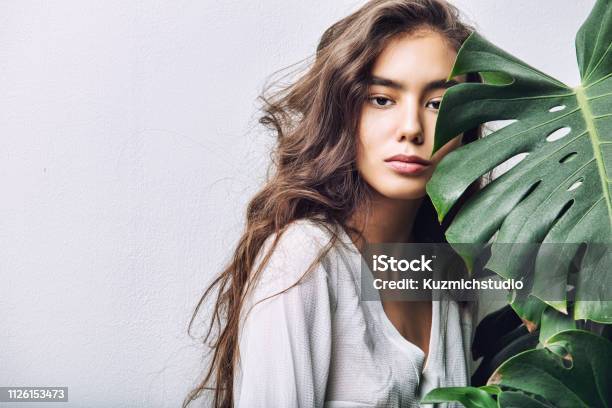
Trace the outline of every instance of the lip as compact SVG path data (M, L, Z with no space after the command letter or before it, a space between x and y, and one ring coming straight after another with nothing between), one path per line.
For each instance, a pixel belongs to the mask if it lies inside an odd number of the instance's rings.
M423 159L419 157L414 155L409 155L399 154L385 159L385 163L392 169L397 172L401 174L412 175L417 175L425 171L433 164L431 161Z

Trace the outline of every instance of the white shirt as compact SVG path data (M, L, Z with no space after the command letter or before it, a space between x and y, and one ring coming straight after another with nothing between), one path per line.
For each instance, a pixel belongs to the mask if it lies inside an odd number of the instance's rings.
M327 254L297 285L252 307L258 301L286 289L297 282L332 237L330 233L310 220L298 220L288 226L244 305L239 332L239 359L234 378L234 404L238 408L334 407L419 407L418 401L431 389L443 386L467 386L469 378L468 352L472 334L472 311L450 300L432 301L432 323L428 358L424 368L424 351L404 338L388 319L380 301L360 301L361 255L342 228L338 228L339 241ZM273 236L268 238L260 253L258 264L272 243ZM448 407L461 407L458 403Z

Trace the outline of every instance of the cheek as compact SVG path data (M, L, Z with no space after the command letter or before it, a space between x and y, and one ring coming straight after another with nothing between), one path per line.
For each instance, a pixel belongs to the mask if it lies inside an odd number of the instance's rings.
M369 111L367 108L364 108L364 112L361 117L358 130L357 147L357 166L362 171L368 171L368 169L376 159L378 152L383 146L385 141L385 137L388 133L389 121L384 119L384 115L378 115Z
M430 154L433 150L435 135L435 130L437 119L437 114L430 112L425 112L421 119L422 127L423 134L425 142L424 147Z
M364 107L359 124L359 139L363 146L369 148L373 146L378 146L392 130L392 119L389 114Z

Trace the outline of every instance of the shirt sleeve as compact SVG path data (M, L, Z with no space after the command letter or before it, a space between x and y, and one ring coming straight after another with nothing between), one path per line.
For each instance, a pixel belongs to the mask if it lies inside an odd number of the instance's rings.
M239 360L235 371L234 398L235 407L241 408L276 407L323 407L331 355L332 296L328 273L320 261L299 283L282 293L276 294L298 282L320 251L321 244L300 225L285 232L264 269L249 301L245 303L243 320L239 332Z

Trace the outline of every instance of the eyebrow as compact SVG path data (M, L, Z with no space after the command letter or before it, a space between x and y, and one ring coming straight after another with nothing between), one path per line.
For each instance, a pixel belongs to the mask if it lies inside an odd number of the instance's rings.
M370 80L370 85L378 85L388 87L399 90L405 90L406 88L402 83L389 79L381 77L372 76ZM426 84L424 90L425 92L430 91L434 89L446 89L458 84L459 82L455 80L437 79Z

